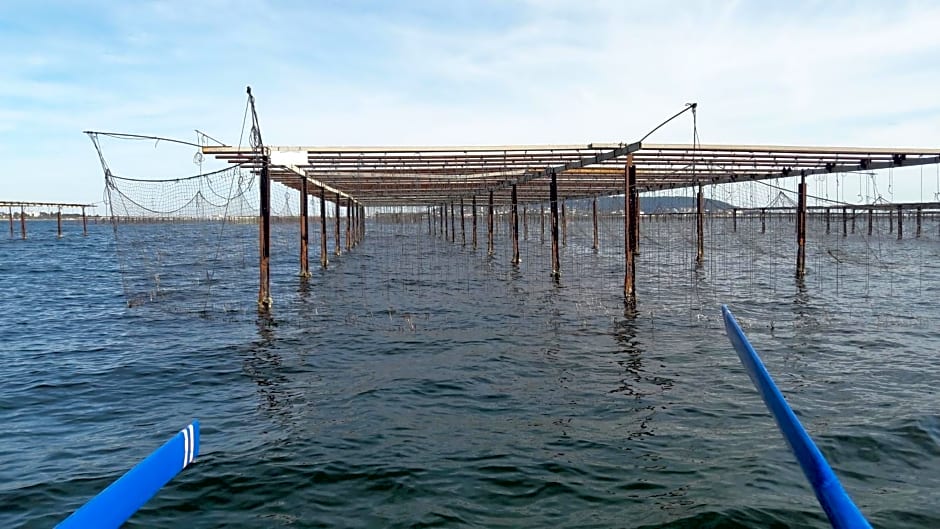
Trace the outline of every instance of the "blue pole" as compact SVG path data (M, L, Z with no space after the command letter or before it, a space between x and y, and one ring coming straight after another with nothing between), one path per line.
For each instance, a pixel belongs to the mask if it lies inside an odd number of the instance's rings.
M835 529L851 529L858 528L871 529L870 525L845 491L835 474L786 401L727 306L722 305L722 310L726 332L748 374L777 423L779 428L799 463L819 502Z
M60 529L97 528L118 528L178 473L192 463L199 452L199 421L194 421L146 458L55 527Z

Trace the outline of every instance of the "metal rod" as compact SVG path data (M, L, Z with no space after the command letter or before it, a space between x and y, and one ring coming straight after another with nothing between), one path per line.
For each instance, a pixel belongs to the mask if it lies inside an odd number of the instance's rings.
M631 202L630 198L633 192L631 184L635 179L630 177L635 175L636 168L633 162L633 154L627 156L624 174L624 240L625 262L624 293L624 299L626 304L631 307L635 305L636 300L635 283L635 263L632 245L633 240L632 235L633 229L632 225L634 217L631 211Z
M560 274L559 241L558 242L559 228L557 185L557 178L556 173L553 169L550 173L550 213L551 235L551 251L552 277L559 278Z
M320 247L321 253L320 257L321 265L324 269L328 267L327 236L327 228L326 224L327 220L327 209L325 195L325 190L322 186L320 189L320 218L321 236Z
M310 277L308 247L309 243L308 224L308 182L306 177L301 177L300 204L300 278L306 278Z
M260 205L259 241L260 271L258 305L260 311L267 311L272 306L272 299L270 295L270 189L269 162L268 157L265 153L261 158L262 162L259 185Z
M489 196L487 220L488 230L488 255L492 256L494 253L494 196L493 191L489 191Z
M517 266L520 262L519 241L518 203L517 200L517 186L514 184L511 189L511 199L512 203L511 208L511 226L513 249L513 253L512 264Z
M592 250L597 251L599 247L598 234L597 202L597 197L594 195L592 202L592 208L593 230L593 241Z
M868 235L871 236L873 232L873 214L874 210L870 207L868 210Z
M805 175L802 175L799 187L797 220L798 230L797 240L798 244L796 272L797 279L803 279L805 276L805 251L806 233L807 211L807 187Z

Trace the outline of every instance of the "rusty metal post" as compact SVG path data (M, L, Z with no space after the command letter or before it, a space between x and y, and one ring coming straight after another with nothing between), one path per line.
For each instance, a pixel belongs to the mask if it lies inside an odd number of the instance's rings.
M595 195L592 201L592 207L593 229L593 243L592 248L595 252L599 249L598 232L597 203L597 196Z
M300 278L310 278L308 248L309 241L308 230L308 181L306 177L301 177L300 202Z
M511 191L511 210L510 214L511 230L513 249L513 257L511 263L516 266L520 263L519 240L518 204L517 199L517 185L513 183Z
M455 241L455 218L454 204L452 200L450 203L450 239L453 244Z
M82 216L83 232L83 236L87 236L88 235L87 224L87 219L86 210L85 206L82 206ZM12 235L12 213L11 215L11 237Z
M916 237L920 237L922 233L922 208L917 206L916 213Z
M341 248L340 221L341 223L340 214L340 203L341 199L339 193L335 193L335 215L334 238L334 252L338 257L341 253Z
M492 256L494 253L494 195L492 189L489 193L488 212L487 216L488 236L488 255Z
M12 206L8 206L9 214L9 228L10 238L12 239L14 236L14 215L13 213ZM84 212L84 207L83 210Z
M796 278L802 280L805 276L805 259L806 255L805 248L807 225L807 211L808 207L807 200L807 186L805 174L802 174L799 186L798 206L799 210L797 215L798 231L798 242L797 263Z
M873 232L873 208L869 208L868 211L868 235L871 236Z
M633 163L633 154L627 155L624 177L624 239L625 261L624 296L624 302L630 306L634 306L636 301L635 282L635 257L633 247L633 239L632 234L634 230L632 225L634 221L634 216L631 210L632 203L631 198L633 191L632 185L635 181L636 169Z
M58 238L62 238L62 228L61 211L61 207L62 206L58 207L57 216L57 236Z
M853 208L852 210L851 225L851 233L855 235L856 227L856 222L857 210Z
M826 208L825 212L826 228L826 235L830 234L831 230L830 217L831 208Z
M471 236L472 242L472 246L473 250L476 250L478 241L477 231L478 232L477 226L478 212L476 200L476 196L474 195L471 202L472 218L472 232Z
M566 208L566 198L563 198L561 202L561 216L562 238L562 246L567 246L567 231Z
M21 232L21 238L26 241L27 238L26 223L26 219L24 206L21 206L20 216Z
M893 210L889 209L888 208L889 220L888 224L889 230L889 234L893 234L894 232L894 214Z
M346 202L346 220L345 247L348 254L352 247L351 240L352 227L351 225L352 209L351 198L347 197Z
M842 211L842 219L843 229L842 231L843 237L847 237L848 230L847 227L847 208L843 206Z
M897 210L898 208L897 223L897 230L898 240L901 240L903 236L903 215L902 206L898 204Z
M698 188L696 204L697 204L696 220L697 234L697 239L696 264L702 264L704 260L704 220L705 206L703 190L703 186L699 183Z
M466 236L465 221L464 200L463 196L460 199L460 208L461 228L462 242L462 246L466 246Z
M432 217L431 208L429 205L427 208L428 230L429 237L432 233Z
M259 265L260 271L258 305L260 311L267 311L272 306L272 299L270 295L270 191L269 160L267 154L262 154L261 159L262 165L260 173L259 187L260 203L259 242L260 249L259 254Z
M320 245L321 253L320 260L322 268L327 268L328 264L327 239L327 228L326 224L327 220L327 209L325 195L325 189L321 186L320 201L321 207L320 211L321 229L321 241Z
M446 210L445 205L442 204L440 207L439 218L438 220L439 224L439 231L438 235L446 239L446 225L445 212Z
M763 207L760 211L761 228L761 232L762 234L766 233L766 211Z
M550 205L551 251L552 277L556 278L560 277L560 266L558 233L559 229L557 186L557 178L555 170L551 170L550 191Z
M733 207L732 211L733 231L733 232L737 233L737 209Z

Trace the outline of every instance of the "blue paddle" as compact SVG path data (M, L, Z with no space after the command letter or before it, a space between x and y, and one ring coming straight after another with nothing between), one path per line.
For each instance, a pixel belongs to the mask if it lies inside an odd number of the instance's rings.
M96 496L55 527L60 529L97 528L118 528L177 474L192 462L199 453L199 422L195 419L193 422Z
M847 494L833 471L788 404L727 306L722 305L722 310L726 332L748 374L777 423L779 428L797 459L819 502L834 529L872 528L868 522Z

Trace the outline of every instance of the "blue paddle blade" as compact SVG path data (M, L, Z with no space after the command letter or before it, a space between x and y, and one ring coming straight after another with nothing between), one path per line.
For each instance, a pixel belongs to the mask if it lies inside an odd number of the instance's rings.
M193 422L96 496L55 527L61 529L98 528L118 528L177 474L191 463L199 453L199 422L195 419Z
M721 305L727 335L752 381L775 420L780 430L798 461L818 500L834 528L838 529L871 528L868 522L847 494L833 471L788 404L727 306Z

